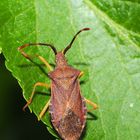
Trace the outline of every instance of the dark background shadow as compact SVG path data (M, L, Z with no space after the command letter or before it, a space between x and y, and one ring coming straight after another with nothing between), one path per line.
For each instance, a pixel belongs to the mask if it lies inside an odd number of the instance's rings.
M87 120L92 120L90 121L94 120L97 120L98 118L94 113L90 112L88 112L87 115Z
M0 140L55 140L55 138L47 131L46 126L40 121L39 123L36 116L32 113L31 114L27 108L27 110L25 113L24 111L23 113L22 108L25 104L26 103L22 95L22 90L18 84L17 80L16 80L6 68L4 63L5 59L1 53L0 56Z

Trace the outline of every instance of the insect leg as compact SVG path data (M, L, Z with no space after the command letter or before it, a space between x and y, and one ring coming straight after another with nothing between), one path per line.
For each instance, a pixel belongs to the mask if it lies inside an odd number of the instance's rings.
M98 107L99 106L95 103L85 98L84 98L86 102L87 103L91 105L92 107L93 105L93 110L97 109Z
M54 70L53 69L47 61L41 56L37 56L40 60L41 61L46 65L49 70L50 71Z
M48 88L50 88L50 85L45 83L38 82L34 85L33 90L31 94L30 98L27 102L25 106L24 105L23 110L24 112L26 107L27 108L32 102L33 97L35 93L35 90L37 86L42 86Z
M34 56L30 56L22 50L25 48L31 46L38 45L43 46L47 46L51 48L54 52L54 54L57 54L57 52L55 48L55 47L50 44L42 43L28 43L30 44L25 44L19 47L18 48L18 49L24 57L30 60L31 61L33 60L31 60ZM35 55L35 57L37 56L48 68L51 72L52 68L46 60L42 57L38 55Z
M78 77L81 78L79 77L83 76L84 72L83 71L81 72L80 73Z
M86 103L90 104L91 105L92 105L94 110L98 108L97 104L85 98ZM79 77L83 76L84 72L83 71L81 72L80 73L78 77L81 78Z
M50 100L49 100L44 107L40 113L38 117L38 120L40 120L43 116L48 108L50 103Z

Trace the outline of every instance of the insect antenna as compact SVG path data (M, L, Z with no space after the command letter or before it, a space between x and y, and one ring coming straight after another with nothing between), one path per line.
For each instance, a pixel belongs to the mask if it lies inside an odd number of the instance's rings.
M82 29L76 33L69 45L64 49L63 53L66 54L66 53L71 47L74 41L78 34L82 32L82 31L86 31L91 29L89 28L84 28Z
M23 53L25 52L21 51L23 48L30 46L38 45L42 46L46 46L50 47L53 51L55 55L57 54L57 50L56 49L53 45L45 43L27 43L29 44L25 44L19 47L18 50L22 52Z

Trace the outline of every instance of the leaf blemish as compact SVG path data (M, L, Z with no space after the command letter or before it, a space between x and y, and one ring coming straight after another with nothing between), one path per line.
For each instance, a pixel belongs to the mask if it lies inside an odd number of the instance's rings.
M130 103L129 107L130 105L130 108L133 108L134 104L132 103Z

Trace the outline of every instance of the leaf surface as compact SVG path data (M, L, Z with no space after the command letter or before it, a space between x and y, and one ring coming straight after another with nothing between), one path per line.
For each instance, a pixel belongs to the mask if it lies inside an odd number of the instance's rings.
M135 0L119 0L121 1L113 0L108 1L104 0L77 0L63 1L29 0L31 1L24 0L20 1L14 0L8 1L6 0L2 3L0 3L1 10L0 14L1 20L1 25L0 29L1 33L1 44L3 53L6 58L6 65L13 75L18 81L23 90L23 95L26 100L28 100L32 92L33 86L36 82L41 82L50 83L47 73L48 71L37 58L32 59L35 63L32 63L23 57L17 50L17 47L29 42L45 42L50 43L56 46L57 50L61 50L67 46L76 32L84 27L89 27L93 30L81 33L74 43L73 46L66 55L69 64L85 73L81 80L81 90L84 97L93 101L99 105L99 109L88 115L87 124L83 136L83 140L133 140L140 139L140 113L139 109L140 103L140 23L140 3ZM30 107L30 109L38 116L40 112L50 97L50 94L45 95L44 93L50 93L50 91L43 88L37 88L38 94L36 94ZM55 60L54 55L50 49L46 47L38 47L36 46L25 49L26 53L33 55L37 54L43 56L50 64L55 64ZM51 125L49 113L47 113L42 120L46 125L51 133L55 134ZM92 108L87 105L90 110Z

